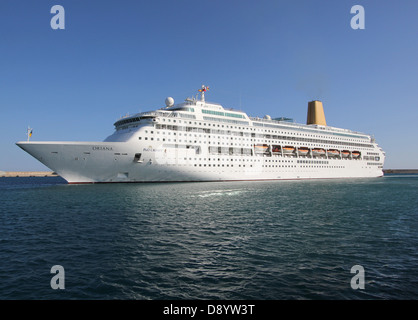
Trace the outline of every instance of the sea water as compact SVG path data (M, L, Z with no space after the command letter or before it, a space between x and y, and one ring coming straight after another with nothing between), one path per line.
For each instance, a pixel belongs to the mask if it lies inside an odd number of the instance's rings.
M255 182L168 183L69 185L59 177L25 178L0 178L0 299L227 299L418 299L418 175L387 175L381 178ZM51 271L52 266L61 266L64 289L53 289L52 283L56 273ZM355 265L363 268L363 289L352 285L359 275L352 270Z

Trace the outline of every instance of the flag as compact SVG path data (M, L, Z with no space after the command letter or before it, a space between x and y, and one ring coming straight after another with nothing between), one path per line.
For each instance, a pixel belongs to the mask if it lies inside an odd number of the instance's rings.
M33 133L33 128L32 130L29 126L27 130L27 134L28 142Z
M200 92L205 92L209 90L209 89L208 85L206 88L206 86L202 86L202 89L197 90Z

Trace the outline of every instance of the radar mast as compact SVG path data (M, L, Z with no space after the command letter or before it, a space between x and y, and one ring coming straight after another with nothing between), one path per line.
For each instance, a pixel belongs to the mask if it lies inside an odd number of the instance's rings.
M205 92L209 90L209 86L202 85L202 88L198 90L201 94L201 101L204 102L205 102Z

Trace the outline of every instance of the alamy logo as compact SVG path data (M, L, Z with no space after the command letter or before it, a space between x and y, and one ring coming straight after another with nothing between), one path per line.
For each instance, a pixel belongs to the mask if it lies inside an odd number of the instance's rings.
M354 265L351 269L350 273L355 273L351 280L351 288L355 290L360 289L365 289L365 273L364 268L360 265Z
M56 14L51 18L50 24L52 29L56 30L59 29L65 29L65 11L63 6L59 5L53 5L55 6L51 7L50 13L52 14Z
M354 5L351 9L351 13L356 15L352 17L350 24L351 24L351 28L355 30L358 29L365 29L365 11L363 6L359 5Z
M65 275L64 268L60 265L54 265L51 269L50 273L55 274L52 278L50 282L51 288L55 290L58 289L65 289Z

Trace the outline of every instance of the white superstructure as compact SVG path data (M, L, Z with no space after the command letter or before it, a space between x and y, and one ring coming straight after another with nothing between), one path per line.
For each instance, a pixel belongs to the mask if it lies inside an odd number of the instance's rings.
M201 99L187 98L183 103L175 104L172 98L166 98L166 107L150 112L145 112L122 118L115 123L115 132L102 142L44 142L24 141L16 144L70 183L122 182L180 181L222 181L333 178L372 177L382 176L385 154L370 135L349 130L314 124L307 125L294 123L282 118L274 120L269 115L262 118L249 117L245 112L223 108L220 104L206 102L204 94L208 87L200 89Z

